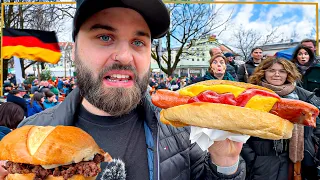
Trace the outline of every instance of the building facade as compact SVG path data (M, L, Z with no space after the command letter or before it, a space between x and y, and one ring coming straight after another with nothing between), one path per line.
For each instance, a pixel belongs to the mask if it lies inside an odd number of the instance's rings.
M211 39L208 35L197 40L193 40L191 48L186 45L186 46L183 51L185 53L182 53L180 57L180 61L175 71L174 70L174 75L181 77L181 76L185 76L189 77L194 76L204 76L204 75L207 70L209 66L209 62L210 58L209 50L215 47L220 47L224 53L229 52L234 52L230 48L223 44L219 43L217 39ZM160 71L158 64L153 58L151 61L151 68L153 72L160 72L160 74L164 74ZM179 49L177 48L172 48L171 55L172 59L171 63L172 65ZM167 51L163 50L163 54L168 58ZM166 65L163 60L161 64L165 67L167 66Z

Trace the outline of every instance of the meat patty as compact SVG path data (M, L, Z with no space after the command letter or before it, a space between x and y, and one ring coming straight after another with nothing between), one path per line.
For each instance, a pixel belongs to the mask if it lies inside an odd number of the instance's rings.
M101 168L97 165L100 163L104 161L104 156L99 154L96 154L93 160L89 161L84 161L77 163L72 163L74 164L60 166L52 169L44 169L42 166L38 165L25 164L21 163L16 163L9 161L7 162L5 166L2 166L11 174L16 174L14 173L23 174L33 173L36 175L35 176L34 180L45 180L47 176L51 175L56 176L61 176L66 180L74 175L75 175L79 174L84 176L85 177L93 177L97 175L101 172Z

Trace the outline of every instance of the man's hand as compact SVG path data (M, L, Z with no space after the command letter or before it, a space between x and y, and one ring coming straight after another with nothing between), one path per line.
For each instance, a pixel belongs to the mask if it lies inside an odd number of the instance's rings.
M219 166L226 167L232 166L233 165L238 161L239 157L243 144L243 143L232 141L228 139L227 139L223 141L215 141L213 145L209 147L209 151L211 159L213 163Z
M8 173L2 166L4 166L6 163L6 161L0 161L0 180L4 180Z

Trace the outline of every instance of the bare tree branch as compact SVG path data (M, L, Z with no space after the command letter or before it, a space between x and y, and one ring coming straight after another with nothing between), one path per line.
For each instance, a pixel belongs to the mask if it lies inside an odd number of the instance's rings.
M166 35L164 41L166 42L166 46L163 48L165 51L161 58L157 58L156 53L157 52L153 52L152 58L156 60L159 68L169 75L171 75L177 67L182 58L188 55L194 55L197 51L190 51L190 48L194 45L193 40L209 37L208 36L213 33L217 33L215 32L220 28L220 33L226 29L225 27L221 29L225 25L230 21L233 11L228 15L227 19L223 21L219 20L219 13L223 10L222 5L214 11L209 4L169 4L167 7L171 15L171 26L169 31ZM172 51L176 51L174 58L172 53ZM226 15L223 12L222 15ZM165 63L157 62L161 61Z

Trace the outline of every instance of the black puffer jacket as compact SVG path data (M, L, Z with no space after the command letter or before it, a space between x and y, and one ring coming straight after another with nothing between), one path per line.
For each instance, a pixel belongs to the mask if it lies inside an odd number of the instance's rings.
M241 154L241 156L245 159L247 167L247 179L252 180L288 180L288 174L289 162L290 162L288 150L289 144L289 140L278 140L280 141L268 140L254 137L250 137L248 141L244 145ZM302 169L305 167L315 167L316 165L314 159L316 155L315 148L314 137L313 128L305 126L304 129L304 158L302 162ZM303 89L297 86L293 93L296 93L300 100L305 101L312 93ZM284 148L282 152L280 152L280 148ZM276 149L278 150L276 153Z
M244 67L245 65L248 73L248 77L250 77L254 71L254 70L256 67L255 65L252 57L250 57L248 61L243 64L239 66L237 73L238 78L239 82L246 82L248 81L246 77L245 76L246 72L245 74L245 67Z
M224 175L217 172L214 168L211 162L210 157L207 153L203 152L197 144L190 144L189 137L190 129L189 127L181 128L175 128L159 123L159 109L154 106L153 105L150 100L150 96L147 92L146 95L138 109L139 114L144 116L147 124L150 128L154 139L154 143L156 146L153 151L154 156L154 175L153 180L183 180L196 179L203 180L207 179L214 180L220 179L233 180L245 180L245 162L241 159L238 170L234 175ZM82 99L80 96L79 89L77 88L71 92L61 104L30 117L19 124L19 127L30 124L41 125L73 125L78 107L81 103Z

